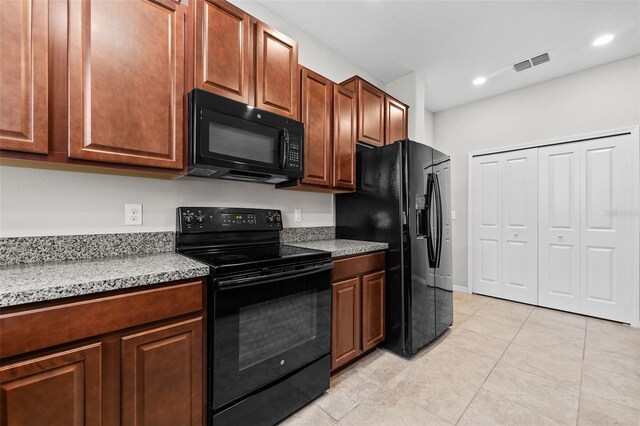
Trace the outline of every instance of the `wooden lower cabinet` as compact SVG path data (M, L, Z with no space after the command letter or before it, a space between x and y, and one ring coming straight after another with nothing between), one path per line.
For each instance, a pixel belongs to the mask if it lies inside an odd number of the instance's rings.
M384 308L385 286L385 274L383 270L378 272L369 274L362 276L362 311L363 315L362 324L362 343L364 351L368 350L384 340Z
M203 369L202 332L203 328L202 317L147 330L122 338L122 425L202 425Z
M202 280L192 280L91 298L75 298L56 305L34 305L24 310L10 309L0 315L0 345L3 349L0 361L0 426L27 425L94 425L107 424L140 425L201 425L205 423L204 358L204 343L205 287ZM56 321L51 318L63 318L66 325ZM48 329L50 338L41 333Z
M335 370L358 357L365 352L373 348L384 340L385 335L384 322L384 295L385 279L384 264L385 252L342 258L335 261L332 289L332 316L331 369Z
M332 370L349 361L362 353L361 328L361 299L360 278L356 277L348 280L333 283L332 288Z
M0 424L8 426L28 425L35 426L101 425L101 370L102 354L100 342L42 356L20 362L0 366Z

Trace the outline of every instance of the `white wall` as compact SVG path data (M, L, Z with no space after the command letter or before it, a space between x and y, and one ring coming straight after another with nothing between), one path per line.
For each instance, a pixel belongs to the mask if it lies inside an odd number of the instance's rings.
M227 206L247 206L283 209L285 227L334 225L333 197L327 194L305 193L277 190L268 185L189 178L172 181L72 172L66 172L2 166L0 170L0 236L53 235L60 234L159 231L175 229L175 208L182 205ZM384 83L313 38L302 30L287 22L254 1L234 1L239 7L299 42L299 62L335 81L339 82L356 74L381 87ZM124 203L142 203L144 215L143 226L124 226ZM293 222L293 211L296 207L303 210L303 222Z
M430 146L434 146L434 115L431 111L424 109L424 118L425 136L424 143Z
M197 178L189 177L171 181L155 179L11 167L0 167L0 237L12 236L165 231L175 230L175 208L179 206L210 206L274 208L283 210L285 227L300 226L332 226L334 222L332 197L324 194L308 193L278 190L268 185ZM124 203L143 203L143 226L124 226ZM293 216L295 207L303 210L303 222L294 222Z
M640 124L640 55L490 98L440 112L434 114L434 128L435 148L449 154L452 160L452 208L458 216L453 223L454 283L465 287L467 282L468 158L468 152L483 149L489 149L530 142L636 125Z

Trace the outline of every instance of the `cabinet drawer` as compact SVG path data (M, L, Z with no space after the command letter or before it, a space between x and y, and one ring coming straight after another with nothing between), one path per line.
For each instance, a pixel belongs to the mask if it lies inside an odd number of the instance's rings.
M376 270L384 269L385 265L385 252L380 252L356 256L339 259L334 262L333 279L334 282L346 278Z
M203 282L198 280L180 284L110 296L100 296L92 299L0 315L0 329L2 333L0 340L0 358L8 357L44 348L74 341L131 327L202 310L204 306L203 299Z

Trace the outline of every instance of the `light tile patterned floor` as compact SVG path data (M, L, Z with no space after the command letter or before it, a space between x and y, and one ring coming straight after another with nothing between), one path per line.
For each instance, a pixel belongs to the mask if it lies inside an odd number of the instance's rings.
M382 350L378 350L332 377L331 390L314 402L283 422L285 426L306 425L518 425L640 425L640 330L615 323L476 295L454 293L454 326L444 337L409 361Z

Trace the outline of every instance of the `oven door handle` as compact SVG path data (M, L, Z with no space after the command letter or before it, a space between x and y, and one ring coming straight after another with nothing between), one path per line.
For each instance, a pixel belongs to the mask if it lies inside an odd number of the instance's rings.
M324 271L333 269L333 262L329 262L305 268L303 269L293 270L269 275L265 275L241 279L237 279L231 278L219 280L214 279L214 282L216 290L227 290L251 286L267 284L283 279L288 279L297 278Z

